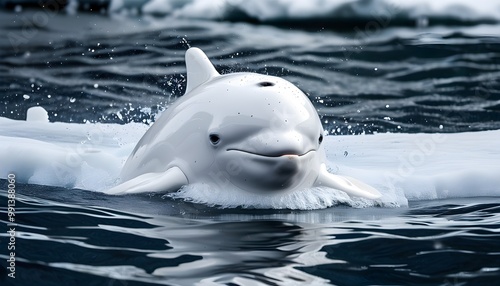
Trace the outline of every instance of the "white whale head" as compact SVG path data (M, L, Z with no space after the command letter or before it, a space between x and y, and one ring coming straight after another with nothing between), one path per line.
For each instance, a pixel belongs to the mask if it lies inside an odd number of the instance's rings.
M190 48L186 53L186 60L188 81L185 95L165 111L139 142L127 161L122 172L123 183L108 192L113 194L176 190L183 185L201 183L212 185L217 188L236 188L255 193L275 193L281 191L297 190L319 186L333 187L355 195L374 199L381 196L376 190L356 180L327 173L324 163L325 156L321 146L323 139L323 128L315 108L305 94L293 84L281 78L253 73L234 73L220 76L205 54L199 48Z
M207 130L206 139L210 144L217 167L232 184L244 190L260 192L285 190L307 184L311 185L317 176L317 154L323 139L323 129L315 109L303 92L290 83L280 78L247 73L238 73L219 77L204 87L202 96L209 95L211 99L205 109L213 115L213 119Z

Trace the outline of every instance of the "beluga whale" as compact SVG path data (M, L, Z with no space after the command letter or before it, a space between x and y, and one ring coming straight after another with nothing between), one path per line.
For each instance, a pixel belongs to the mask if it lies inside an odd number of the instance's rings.
M298 192L315 187L336 189L353 196L374 200L381 197L380 191L356 179L329 173L326 166L326 158L322 145L324 133L317 111L307 96L295 85L279 77L245 72L220 75L203 51L193 46L187 50L185 57L187 72L187 86L185 94L165 110L139 141L125 163L121 172L119 184L105 192L109 194L164 193L177 191L185 186L196 184L208 186L212 189L237 190L263 196Z

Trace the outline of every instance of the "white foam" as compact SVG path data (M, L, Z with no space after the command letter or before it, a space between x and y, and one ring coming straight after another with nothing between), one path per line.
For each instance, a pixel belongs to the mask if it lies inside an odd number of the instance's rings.
M337 165L340 173L345 173L368 182L381 189L387 194L391 193L397 196L401 193L409 200L415 200L483 196L496 196L500 195L500 154L500 148L491 142L497 142L500 138L500 131L490 131L448 134L380 134L373 136L359 136L333 137L335 142L331 142L326 146L328 158ZM344 157L344 151L349 155Z
M332 189L314 188L285 193L263 195L246 192L239 189L216 189L204 184L193 184L184 187L177 192L166 195L170 197L196 203L200 203L221 208L234 208L238 207L249 208L272 209L299 209L303 210L322 209L341 204L359 208L374 206L394 206L393 202L387 202L384 200L375 201L354 197L349 197L346 193ZM406 200L402 203L406 206Z
M466 0L442 0L438 1L428 0L408 0L404 1L390 0L357 1L347 0L281 0L277 1L263 0L246 1L242 0L217 0L213 1L199 0L112 0L111 7L114 12L129 8L141 9L143 13L170 15L175 17L219 20L230 16L231 11L237 10L261 21L304 19L311 19L328 17L332 19L339 18L347 18L352 19L381 17L385 19L398 17L403 18L416 19L429 17L453 19L468 21L491 19L500 20L500 5L499 1L481 0L470 1Z
M226 189L213 189L204 185L191 185L169 195L175 198L224 207L236 207L310 209L323 208L343 203L354 207L378 206L389 207L406 206L409 200L425 200L485 196L500 196L500 150L495 142L500 142L500 130L491 131L449 134L385 134L354 136L326 136L324 142L329 167L332 172L357 178L379 189L383 195L379 201L372 201L349 197L345 193L329 189L315 188L292 193L264 196ZM9 173L15 173L19 183L28 183L84 189L92 191L103 191L115 185L124 162L149 126L133 123L125 125L111 124L77 124L17 121L0 117L0 178L6 178Z
M5 179L8 173L16 173L17 180L22 183L29 183L74 188L80 188L97 191L104 189L115 183L123 164L133 148L148 127L145 125L133 123L124 128L119 128L119 125L97 124L80 124L52 123L33 121L17 121L4 118L0 118L0 157L2 161L0 165L0 177Z

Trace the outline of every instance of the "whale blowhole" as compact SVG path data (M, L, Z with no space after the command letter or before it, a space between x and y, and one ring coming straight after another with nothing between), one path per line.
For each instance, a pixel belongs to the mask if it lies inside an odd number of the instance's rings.
M261 82L257 84L262 87L268 87L273 86L276 84L268 81L263 81L265 82Z

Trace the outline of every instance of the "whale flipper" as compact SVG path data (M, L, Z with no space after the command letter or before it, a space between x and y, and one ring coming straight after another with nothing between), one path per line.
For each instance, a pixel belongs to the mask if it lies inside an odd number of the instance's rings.
M325 164L321 164L319 173L318 177L316 181L316 185L320 186L324 186L340 190L346 192L347 194L361 197L369 199L377 199L382 196L380 192L374 188L360 181L350 177L341 176L332 174L327 171Z
M187 73L187 84L186 93L187 93L206 82L215 77L220 75L215 68L206 55L201 49L193 47L187 50L185 57Z
M138 176L121 184L106 191L107 194L117 195L122 194L153 193L154 192L170 192L178 190L181 187L188 184L188 181L184 173L177 167L173 167L162 173L146 173Z

